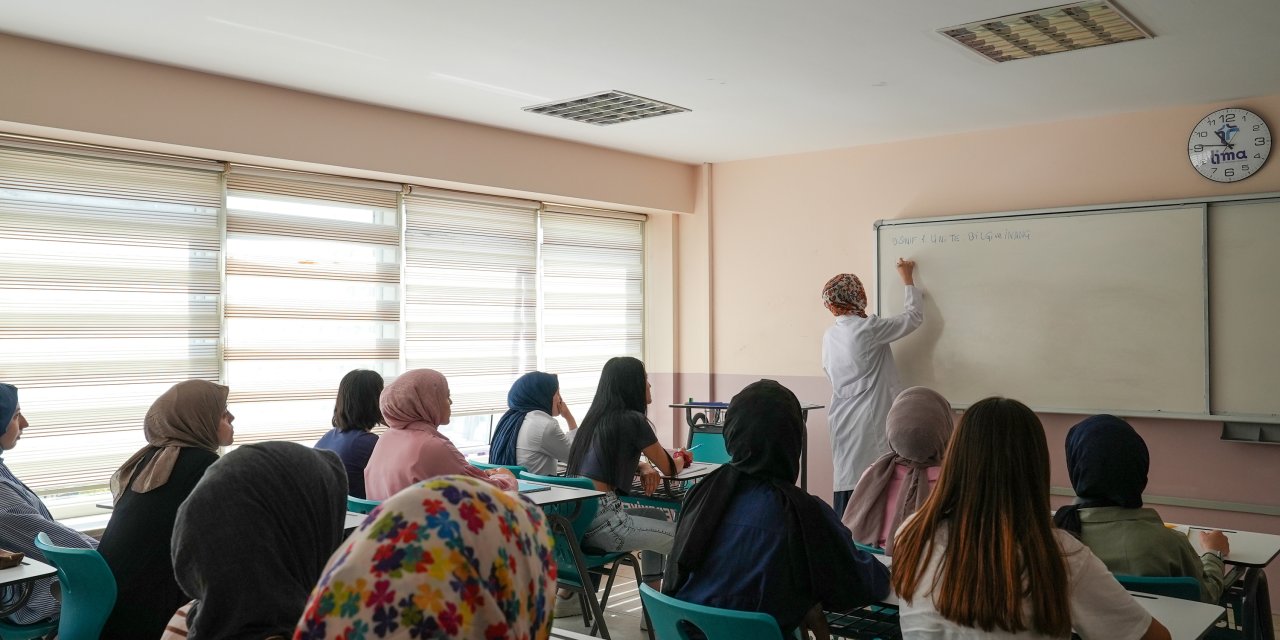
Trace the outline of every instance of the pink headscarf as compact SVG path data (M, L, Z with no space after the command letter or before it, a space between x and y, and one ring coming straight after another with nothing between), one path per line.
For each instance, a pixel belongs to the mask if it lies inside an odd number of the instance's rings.
M824 286L822 294L824 305L836 316L852 314L864 318L868 316L865 311L867 304L867 298L864 287L856 275L846 273L832 277Z
M441 373L430 369L416 369L404 373L384 389L380 396L379 404L383 416L388 426L393 429L405 429L411 425L424 423L433 428L438 426L449 405L449 389L447 381Z
M898 464L908 468L892 512L891 532L896 530L904 519L915 512L924 504L931 492L928 476L928 468L940 466L953 429L953 413L950 403L936 391L923 387L912 387L901 392L894 401L887 418L886 431L891 451L876 460L859 481L842 519L851 530L855 541L871 545L878 543L887 513L887 489ZM893 541L891 535L885 545L886 553L892 553Z

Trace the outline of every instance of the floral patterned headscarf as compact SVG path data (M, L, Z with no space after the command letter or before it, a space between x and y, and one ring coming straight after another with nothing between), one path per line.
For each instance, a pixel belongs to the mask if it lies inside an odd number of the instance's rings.
M506 493L480 480L456 475L434 478L409 487L380 504L331 557L295 631L294 640L329 639L355 640L429 638L542 640L549 637L556 580L551 534L540 509L517 494Z
M856 275L847 273L837 275L828 280L823 289L822 295L825 306L836 316L852 314L865 319L866 315L867 298L864 287Z

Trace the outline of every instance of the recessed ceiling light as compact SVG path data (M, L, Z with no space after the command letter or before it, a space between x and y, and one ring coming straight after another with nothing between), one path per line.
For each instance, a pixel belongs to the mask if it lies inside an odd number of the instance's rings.
M599 93L567 100L525 107L525 111L602 126L671 114L691 111L686 108L619 91L606 91Z
M1153 38L1151 34L1138 25L1111 2L1104 0L1090 0L976 22L938 30L941 34L994 62L1003 62L1136 40Z

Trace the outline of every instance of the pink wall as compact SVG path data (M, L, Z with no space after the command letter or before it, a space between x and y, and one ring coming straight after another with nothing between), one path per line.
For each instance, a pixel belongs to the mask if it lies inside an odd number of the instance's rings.
M862 274L874 301L874 224L875 220L1280 191L1280 162L1273 159L1255 176L1234 185L1220 185L1200 177L1189 164L1185 150L1190 129L1208 112L1228 105L1250 108L1280 128L1280 95L1233 101L804 154L714 165L710 213L711 245L710 301L704 308L712 328L713 397L725 400L747 383L764 376L790 386L802 400L825 404L831 392L820 367L820 337L832 320L817 298L822 282L835 273L850 271ZM1220 423L1137 418L1134 422L1152 450L1151 495L1280 506L1280 447L1220 442ZM1212 510L1163 507L1166 519L1280 534L1280 517ZM810 491L829 500L832 474L825 411L810 417ZM1052 444L1054 486L1068 487L1062 446L1066 429L1080 417L1045 415L1044 419ZM699 277L682 271L682 279Z

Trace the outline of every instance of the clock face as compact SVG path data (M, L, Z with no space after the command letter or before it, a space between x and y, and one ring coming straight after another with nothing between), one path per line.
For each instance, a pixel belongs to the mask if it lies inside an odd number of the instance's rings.
M1255 174L1267 160L1272 142L1268 126L1258 115L1245 109L1228 108L1213 112L1200 121L1192 131L1188 143L1188 152L1191 163L1202 176L1218 182L1235 182Z

